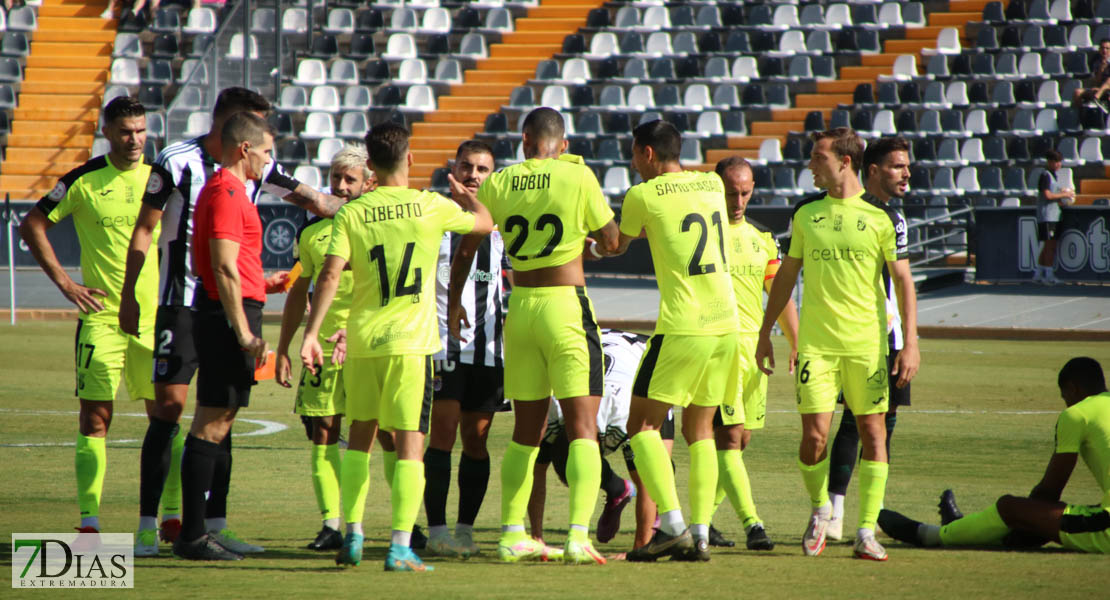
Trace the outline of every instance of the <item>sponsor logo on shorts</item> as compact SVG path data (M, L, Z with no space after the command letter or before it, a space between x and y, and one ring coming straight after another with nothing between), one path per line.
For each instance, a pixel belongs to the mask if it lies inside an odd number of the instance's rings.
M873 405L877 405L876 406L880 404L885 400L885 396L879 396L874 402L873 400Z
M867 382L875 386L886 386L886 371L885 367L881 366L867 378Z

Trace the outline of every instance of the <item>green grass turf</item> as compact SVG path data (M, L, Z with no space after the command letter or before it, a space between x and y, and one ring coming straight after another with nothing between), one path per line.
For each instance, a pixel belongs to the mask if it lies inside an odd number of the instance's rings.
M1051 549L1035 552L915 549L884 538L892 557L885 565L852 559L849 544L831 544L820 558L805 558L799 546L809 509L795 461L798 432L791 381L784 370L771 378L767 428L756 433L745 458L760 513L778 547L770 553L715 549L708 564L627 564L573 568L555 564L502 565L493 560L499 513L498 459L511 431L511 415L498 415L490 438L494 474L475 534L486 554L463 563L430 558L435 574L384 574L381 564L388 539L389 501L376 448L365 520L367 545L364 563L356 569L337 570L331 556L301 549L319 527L309 474L308 443L298 419L291 412L294 393L267 381L260 385L241 418L273 421L288 427L279 433L253 437L240 435L261 428L248 422L236 425L235 464L229 511L231 526L245 539L266 545L266 554L232 564L200 564L175 560L164 546L160 558L138 560L134 593L146 598L181 597L348 597L385 592L392 597L738 597L1021 597L1088 598L1105 596L1108 559ZM914 407L900 411L886 505L933 522L938 492L953 487L965 511L975 511L1004 493L1025 494L1038 480L1052 451L1054 421L1063 405L1055 387L1056 372L1069 356L1091 355L1110 365L1106 344L927 340L922 343L923 369L913 385ZM71 444L76 434L76 402L72 395L72 323L30 323L0 329L0 473L0 533L69 531L78 521L74 490L72 446L12 447L22 443ZM121 399L111 431L101 521L104 531L132 532L137 523L139 449L146 425L142 406ZM551 475L547 511L548 541L561 544L565 531L567 493ZM1096 503L1101 496L1090 474L1080 465L1063 498L1078 503ZM632 540L633 514L627 510L620 535L600 548L605 554L629 549ZM714 519L717 526L742 543L743 531L726 501ZM684 488L687 460L685 445L679 441L675 451L680 486ZM857 509L855 484L847 502L849 538ZM453 523L457 490L452 488L448 518ZM4 545L0 563L11 564L10 546ZM619 474L625 471L619 455L612 462ZM43 593L14 591L5 598ZM276 339L277 327L269 325L267 335Z

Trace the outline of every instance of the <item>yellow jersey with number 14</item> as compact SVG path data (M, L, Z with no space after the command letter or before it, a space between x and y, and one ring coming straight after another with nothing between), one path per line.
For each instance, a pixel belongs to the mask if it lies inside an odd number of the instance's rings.
M714 173L686 171L664 174L632 187L624 197L620 229L622 234L635 237L646 231L660 293L660 308L655 333L702 336L737 332L738 325L737 309L729 272L726 249L730 243L723 184L719 176Z
M353 282L353 295L348 323L348 355L357 358L404 355L430 355L441 349L436 314L435 278L440 242L445 230L468 234L474 227L477 218L452 201L434 192L382 186L342 206L334 218L331 242L327 254L341 257L350 263Z
M611 220L614 215L593 172L579 155L564 154L557 158L533 159L507 167L487 178L479 189L477 197L489 210L500 231L514 271L527 271L566 264L581 255L585 238L589 232L598 230Z

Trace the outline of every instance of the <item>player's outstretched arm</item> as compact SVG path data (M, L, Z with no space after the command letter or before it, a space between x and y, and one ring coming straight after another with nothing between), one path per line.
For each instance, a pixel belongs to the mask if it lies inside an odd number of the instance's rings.
M771 286L769 293L763 321L759 334L755 358L758 368L766 374L771 375L775 366L773 346L770 339L770 333L776 320L791 300L791 295L795 286L797 277L802 267L802 260L789 256L784 257Z
M895 387L902 388L910 382L917 373L920 365L920 354L918 343L916 301L916 292L908 259L901 259L886 263L891 274L899 307L902 324L904 343L895 360L891 375L898 377Z
M615 221L610 219L602 228L595 232L590 233L597 245L596 249L598 254L605 256L611 256L618 253L622 253L627 250L627 244L623 244L623 250L621 250L624 236L621 235L619 228Z
M254 335L249 326L242 303L242 284L237 262L241 244L232 240L213 238L209 240L211 261L219 299L229 323L235 333L240 346L255 358L256 364L265 358L267 350L267 341Z
M319 332L323 319L330 307L336 294L342 272L348 263L344 258L334 255L327 255L322 270L316 280L316 289L304 335L300 354L302 362L313 374L317 374L317 366L323 364L324 359L322 349L318 339Z
M346 201L334 195L324 194L301 182L297 182L296 186L292 192L283 197L283 200L324 218L333 218L339 209Z
M453 174L448 174L448 179L451 190L451 196L464 210L475 215L475 224L471 234L484 236L489 234L492 230L494 225L491 214L484 204L479 201L475 192L471 190L456 179Z
M125 274L121 297L118 319L121 330L130 335L139 336L138 332L141 310L135 295L135 287L140 273L145 263L147 254L154 240L154 232L164 212L145 203L141 205L129 244L126 261Z
M78 306L81 311L87 313L98 312L104 308L97 296L107 296L105 291L84 286L73 281L58 260L46 232L53 224L38 207L33 207L25 216L20 226L20 235L28 245L32 254L45 273L54 283L68 300Z
M470 324L465 309L462 305L461 299L464 287L472 266L477 248L486 235L472 233L463 237L458 246L450 267L450 277L448 287L447 323L449 336L464 342L461 332L462 327L470 328Z
M1033 489L1030 494L1030 498L1049 501L1059 501L1063 491L1066 486L1077 463L1078 453L1054 453L1050 459L1042 479Z
M308 291L311 281L311 277L300 277L294 283L290 290L283 309L281 327L277 351L277 360L275 374L275 383L287 388L291 386L291 376L292 368L289 353L289 346L304 317L307 304Z

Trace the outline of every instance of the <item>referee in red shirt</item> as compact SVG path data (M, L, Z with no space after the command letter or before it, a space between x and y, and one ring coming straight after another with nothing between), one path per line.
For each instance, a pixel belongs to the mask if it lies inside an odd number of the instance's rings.
M182 459L182 531L174 545L174 554L182 558L200 560L237 560L243 557L221 546L204 531L205 498L212 485L214 466L220 461L231 461L229 448L220 444L229 432L239 409L248 405L256 364L264 359L268 346L261 336L262 309L267 295L262 265L262 224L257 210L246 192L245 181L260 179L267 164L272 160L273 137L265 120L247 111L230 117L221 130L222 147L221 169L208 179L197 200L194 216L193 264L204 289L195 298L193 328L199 363L196 409Z

